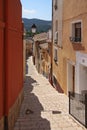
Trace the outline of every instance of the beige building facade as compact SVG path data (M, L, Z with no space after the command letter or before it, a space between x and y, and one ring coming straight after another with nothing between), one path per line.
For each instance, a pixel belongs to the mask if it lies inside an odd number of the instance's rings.
M61 90L65 93L68 94L69 91L80 93L82 93L83 90L87 90L86 86L87 82L87 63L86 65L87 61L87 25L86 27L87 19L87 2L86 0L80 1L82 0L72 0L74 1L68 0L53 0L53 82L55 87L60 89Z
M36 34L34 37L34 41L33 52L34 58L35 56L34 63L38 72L41 73L41 68L42 56L43 52L42 54L42 47L39 46L41 45L46 43L47 35L47 33L39 33L41 34ZM45 45L43 45L43 46L44 46Z
M49 78L50 83L52 81L50 80L51 78L51 71L52 67L51 69L52 60L51 57L52 59L51 53L52 55L52 44L51 37L52 39L51 35L52 33L50 29L48 32L49 33L41 33L34 36L34 47L33 48L34 52L33 53L35 57L35 64L36 68L39 73L44 75L48 80Z

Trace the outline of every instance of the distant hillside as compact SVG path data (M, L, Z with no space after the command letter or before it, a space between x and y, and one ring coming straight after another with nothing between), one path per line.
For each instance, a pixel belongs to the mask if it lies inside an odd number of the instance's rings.
M51 21L47 21L38 19L31 19L23 18L24 26L27 31L30 31L31 26L34 24L37 26L37 31L40 32L47 32L50 28L51 30L51 24L52 22Z

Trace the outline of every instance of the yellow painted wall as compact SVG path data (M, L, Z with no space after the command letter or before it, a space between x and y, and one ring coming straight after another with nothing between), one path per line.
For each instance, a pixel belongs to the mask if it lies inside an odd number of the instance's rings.
M77 52L79 48L79 52L80 51L87 52L87 0L63 0L63 23L62 28L63 26L62 35L62 43L63 47L62 48L58 48L57 46L58 52L58 64L55 64L54 60L53 63L53 73L56 77L60 85L66 94L67 92L67 61L68 59L73 62L76 62L76 50ZM72 44L69 39L71 32L71 22L76 21L78 20L81 20L82 22L82 44L81 42L83 49L84 47L84 50L80 49L80 45L79 44L77 45L72 45L75 44L75 43ZM53 32L54 34L55 22L53 22ZM56 15L54 15L53 20L54 21L56 20L54 19L57 19ZM55 46L53 42L53 47ZM74 50L74 46L76 46L75 48ZM53 52L54 54L54 49ZM54 12L55 14L55 11ZM56 13L57 15L57 12Z

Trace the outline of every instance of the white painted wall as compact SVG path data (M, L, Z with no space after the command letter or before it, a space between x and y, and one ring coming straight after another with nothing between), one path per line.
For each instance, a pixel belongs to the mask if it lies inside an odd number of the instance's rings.
M81 93L82 90L87 90L87 54L82 53L78 52L76 54L76 70L75 75L76 73L75 86L75 92L77 93Z
M80 94L82 90L87 90L87 67L86 67L82 65L80 65L80 81L79 79L80 85L79 83L80 87L79 85L80 92Z

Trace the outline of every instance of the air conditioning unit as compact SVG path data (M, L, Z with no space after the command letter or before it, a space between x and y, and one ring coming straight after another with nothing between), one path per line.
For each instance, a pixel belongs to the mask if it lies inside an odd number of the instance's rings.
M57 45L58 39L58 32L55 32L54 40L54 44L55 42Z

